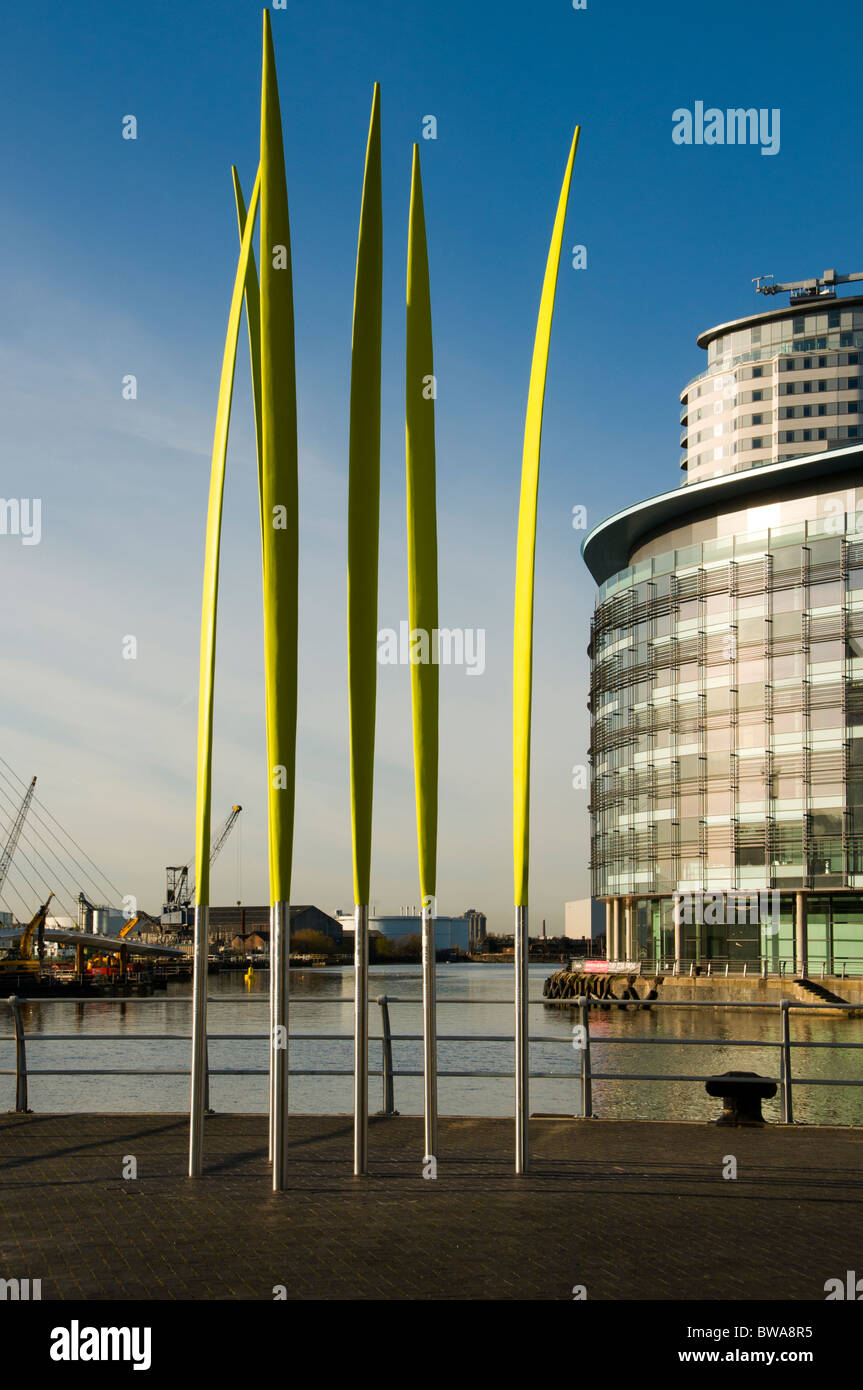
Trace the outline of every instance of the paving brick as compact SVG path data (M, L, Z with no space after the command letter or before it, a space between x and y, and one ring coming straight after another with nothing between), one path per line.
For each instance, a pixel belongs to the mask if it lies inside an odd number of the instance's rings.
M499 1119L442 1120L437 1181L422 1179L422 1121L412 1116L370 1121L370 1177L352 1177L352 1124L343 1117L291 1117L289 1191L272 1194L267 1161L267 1122L264 1116L215 1115L206 1120L205 1177L192 1181L185 1175L188 1131L185 1116L141 1115L6 1116L0 1116L0 1277L43 1277L43 1299L272 1299L273 1286L283 1284L294 1299L571 1299L573 1284L586 1284L589 1299L824 1299L824 1281L863 1267L863 1134L859 1130L771 1126L763 1130L721 1129L711 1125L537 1118L531 1121L531 1170L519 1179L512 1172L513 1122ZM123 1180L120 1166L126 1153L138 1158L138 1180ZM722 1179L723 1158L732 1153L738 1161L737 1181Z

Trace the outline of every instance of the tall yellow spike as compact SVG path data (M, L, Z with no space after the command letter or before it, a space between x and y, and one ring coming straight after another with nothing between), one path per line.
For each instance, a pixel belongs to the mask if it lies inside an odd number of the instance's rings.
M406 358L406 431L409 593L410 632L423 634L417 641L426 643L426 660L411 662L411 678L420 889L424 902L436 894L436 868L438 797L438 744L439 672L431 650L433 635L438 626L438 599L433 350L428 258L420 166L419 146L413 148L407 279Z
M262 101L261 105L260 454L263 554L266 721L267 727L269 855L271 907L270 940L270 1131L274 1191L283 1191L287 1185L287 1150L290 912L296 762L298 625L298 477L294 321L289 216L280 109L269 11L263 13Z
M357 254L351 360L348 537L348 644L352 833L354 880L354 1173L364 1175L368 1165L368 912L370 882L377 663L377 618L379 537L382 262L381 126L379 84L375 84L367 146Z
M240 320L261 182L258 171L243 235L230 308L221 374L213 445L207 519L201 629L196 799L196 893L193 988L193 1018L189 1146L189 1175L195 1177L201 1175L203 1159L203 1125L207 1079L207 992L208 936L214 689L220 546L225 468Z
M379 544L382 251L381 130L379 84L375 84L367 147L357 254L351 361L348 535L348 645L354 894L354 904L369 904L377 663L378 548Z
M530 756L532 684L534 583L538 482L544 395L557 278L572 172L580 131L576 126L565 171L548 256L539 309L529 387L525 427L517 547L514 635L513 727L513 825L515 921L514 925L515 987L515 1173L522 1174L529 1167L529 1057L528 1004L529 931L528 922Z
M414 144L408 246L406 336L406 423L409 613L412 645L416 639L420 650L411 653L411 680L420 891L422 898L424 1157L437 1156L437 1100L435 947L439 708L438 666L432 647L438 626L438 592L434 416L435 387L428 259L419 152Z
M196 829L196 894L198 905L209 905L211 784L214 682L221 527L226 458L240 320L260 189L260 174L258 170L241 245L228 321L219 391L212 457L206 533L200 655Z
M289 216L280 110L269 12L265 10L261 124L261 268L260 283L261 477L263 536L265 669L269 794L269 848L271 903L290 901L294 815L297 706L298 576L298 499L297 432L293 299Z
M526 906L528 901L529 855L529 814L534 584L538 482L543 408L556 285L572 172L580 131L576 126L563 180L548 256L540 303L530 378L524 437L517 547L514 634L513 764L514 780L514 881L516 906Z

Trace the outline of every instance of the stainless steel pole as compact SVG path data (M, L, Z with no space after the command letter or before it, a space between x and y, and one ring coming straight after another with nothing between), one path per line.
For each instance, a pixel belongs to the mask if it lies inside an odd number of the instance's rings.
M289 1004L290 907L286 901L279 901L272 906L273 939L271 943L271 968L273 972L273 1007L270 1043L273 1074L273 1192L285 1191L287 1184L287 1148Z
M514 996L515 1000L515 1099L516 1121L515 1170L517 1174L524 1174L529 1168L528 1120L529 1114L529 1056L528 1033L528 906L515 906L515 936L514 940L515 974Z
M202 1175L203 1157L203 1127L204 1123L207 1023L207 982L209 919L209 906L197 904L195 908L193 974L193 1021L189 1151L189 1177L198 1177Z
M433 905L424 903L422 911L423 1032L424 1104L424 1130L425 1158L437 1157L438 1137L436 1041L436 982L435 923Z
M275 1019L274 989L275 971L274 943L275 939L274 918L274 911L271 905L269 915L270 924L268 952L269 986L269 1023L271 1044L274 1033ZM269 1052L268 1104L268 1160L272 1164L273 1156L274 1084L275 1073L274 1062L274 1048L270 1045Z
M354 1176L366 1175L368 1171L368 992L368 952L369 906L356 904L354 914L354 966L355 970L354 991Z

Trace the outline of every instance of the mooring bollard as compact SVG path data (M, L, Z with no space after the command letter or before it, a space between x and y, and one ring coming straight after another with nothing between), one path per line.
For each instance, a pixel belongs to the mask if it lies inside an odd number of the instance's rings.
M12 1014L15 1037L16 1053L16 1094L15 1113L32 1113L28 1105L28 1083L25 1041L23 1022L20 1010L21 1000L13 995L8 1000Z
M776 1083L753 1072L745 1071L730 1071L709 1079L704 1085L708 1095L722 1098L723 1109L715 1123L721 1125L761 1127L765 1124L760 1101L775 1096L777 1089Z
M378 1114L384 1116L393 1116L398 1114L394 1106L394 1090L392 1042L388 1004L388 997L384 995L378 997L376 1001L381 1008L382 1051L383 1109Z

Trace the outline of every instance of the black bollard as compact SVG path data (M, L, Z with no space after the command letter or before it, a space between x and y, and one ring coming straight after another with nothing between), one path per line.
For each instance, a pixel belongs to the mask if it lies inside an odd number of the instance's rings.
M774 1097L777 1090L776 1083L749 1071L731 1071L711 1078L704 1085L708 1095L722 1098L723 1110L715 1122L722 1125L763 1127L765 1123L761 1108L761 1100Z

